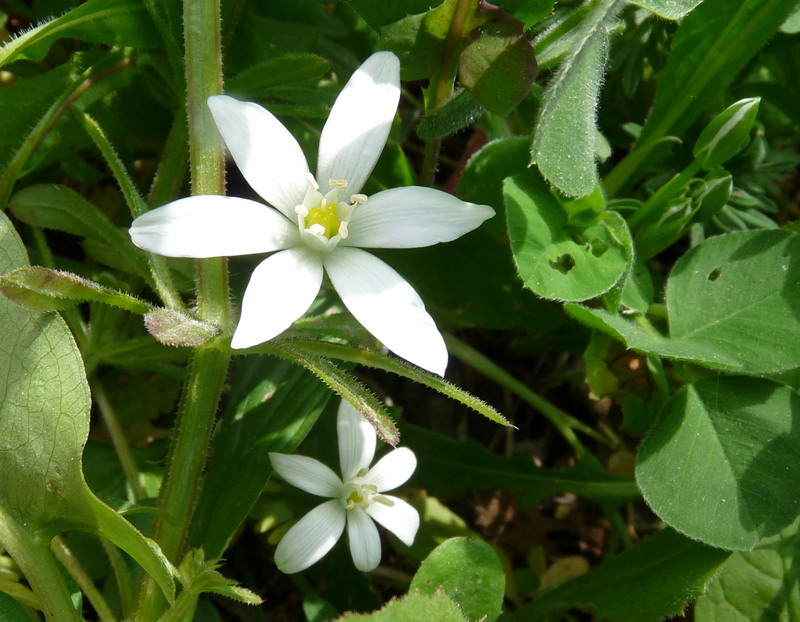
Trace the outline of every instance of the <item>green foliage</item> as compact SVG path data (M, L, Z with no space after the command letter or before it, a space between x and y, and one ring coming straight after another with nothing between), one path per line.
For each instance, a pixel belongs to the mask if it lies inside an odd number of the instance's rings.
M770 381L752 378L722 376L702 379L686 386L665 405L659 421L650 431L639 449L637 465L637 480L648 503L666 523L690 537L720 548L739 550L750 550L764 537L773 535L791 523L800 513L800 499L784 493L800 475L800 430L793 423L793 415L800 407L800 397L792 390Z
M683 613L685 600L702 593L706 584L728 558L730 553L696 542L669 529L665 529L632 549L626 551L593 570L558 587L536 599L520 614L519 619L524 621L557 620L568 607L575 604L594 605L599 617L621 622L654 622Z
M800 357L793 345L800 331L799 305L797 284L800 277L797 260L800 256L800 237L787 231L774 230L736 233L709 239L685 255L674 267L667 283L666 298L669 321L669 338L611 312L572 305L566 308L575 318L620 340L632 349L646 353L698 363L714 369L761 375L777 373L800 367Z
M695 606L695 617L698 622L748 622L755 619L788 622L794 618L800 604L800 580L796 563L798 547L798 537L797 524L778 535L762 543L750 552L733 553L717 578L709 585L707 592L698 599Z
M492 547L480 540L467 538L454 538L446 541L435 549L420 566L409 587L409 592L432 596L439 593L443 593L456 603L464 616L470 620L484 620L492 622L500 616L505 584L505 576L497 556Z

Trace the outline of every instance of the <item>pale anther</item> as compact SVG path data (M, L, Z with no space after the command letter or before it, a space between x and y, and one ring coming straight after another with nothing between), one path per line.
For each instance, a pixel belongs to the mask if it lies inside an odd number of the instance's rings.
M316 191L319 189L319 185L316 181L314 177L311 173L305 173L304 177L311 188Z
M350 199L352 203L356 203L361 204L366 203L368 199L367 195L361 194L353 194Z
M346 188L348 184L347 180L329 180L328 184L332 187L340 189L344 189Z

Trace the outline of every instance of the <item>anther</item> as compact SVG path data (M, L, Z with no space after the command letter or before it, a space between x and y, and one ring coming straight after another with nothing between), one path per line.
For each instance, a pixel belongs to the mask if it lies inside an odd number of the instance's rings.
M340 189L345 189L349 183L345 180L329 180L328 184L332 187Z
M366 195L362 194L354 194L350 196L351 203L355 203L362 204L367 202L368 198Z
M307 182L311 188L315 191L319 190L319 185L311 173L305 173L304 176Z

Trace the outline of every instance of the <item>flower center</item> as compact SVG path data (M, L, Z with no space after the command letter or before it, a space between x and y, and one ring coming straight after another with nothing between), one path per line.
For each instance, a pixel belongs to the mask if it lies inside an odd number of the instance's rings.
M348 234L348 223L354 210L358 205L367 201L367 197L362 194L355 194L351 195L349 204L339 200L339 193L347 187L347 180L330 180L329 184L331 188L325 195L319 192L319 186L309 173L307 179L309 186L302 204L295 207L295 211L298 217L298 225L303 241L314 250L325 251L333 250L340 240L347 238Z
M351 510L359 506L366 510L371 503L379 503L391 507L395 504L385 496L378 494L376 485L363 483L362 479L369 469L362 469L356 476L356 477L345 485L345 495L343 495L343 501L346 509Z

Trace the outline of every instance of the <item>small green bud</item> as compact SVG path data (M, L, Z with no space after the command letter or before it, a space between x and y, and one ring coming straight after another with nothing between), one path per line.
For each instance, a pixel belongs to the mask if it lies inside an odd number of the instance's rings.
M693 155L704 169L709 170L721 165L732 157L740 150L755 122L761 98L756 98L741 99L730 106L711 121L701 133L694 147Z
M724 170L720 169L710 173L705 179L699 180L699 184L695 188L691 194L694 206L693 222L703 222L711 218L721 210L730 198L733 188L732 176Z
M184 346L199 346L220 333L219 329L215 326L197 320L182 312L166 309L155 309L144 316L145 327L156 340L167 345L179 347Z
M645 260L650 258L673 244L683 236L691 222L693 213L691 200L683 197L674 200L670 205L660 216L658 220L645 222L636 233L635 240L638 258Z

